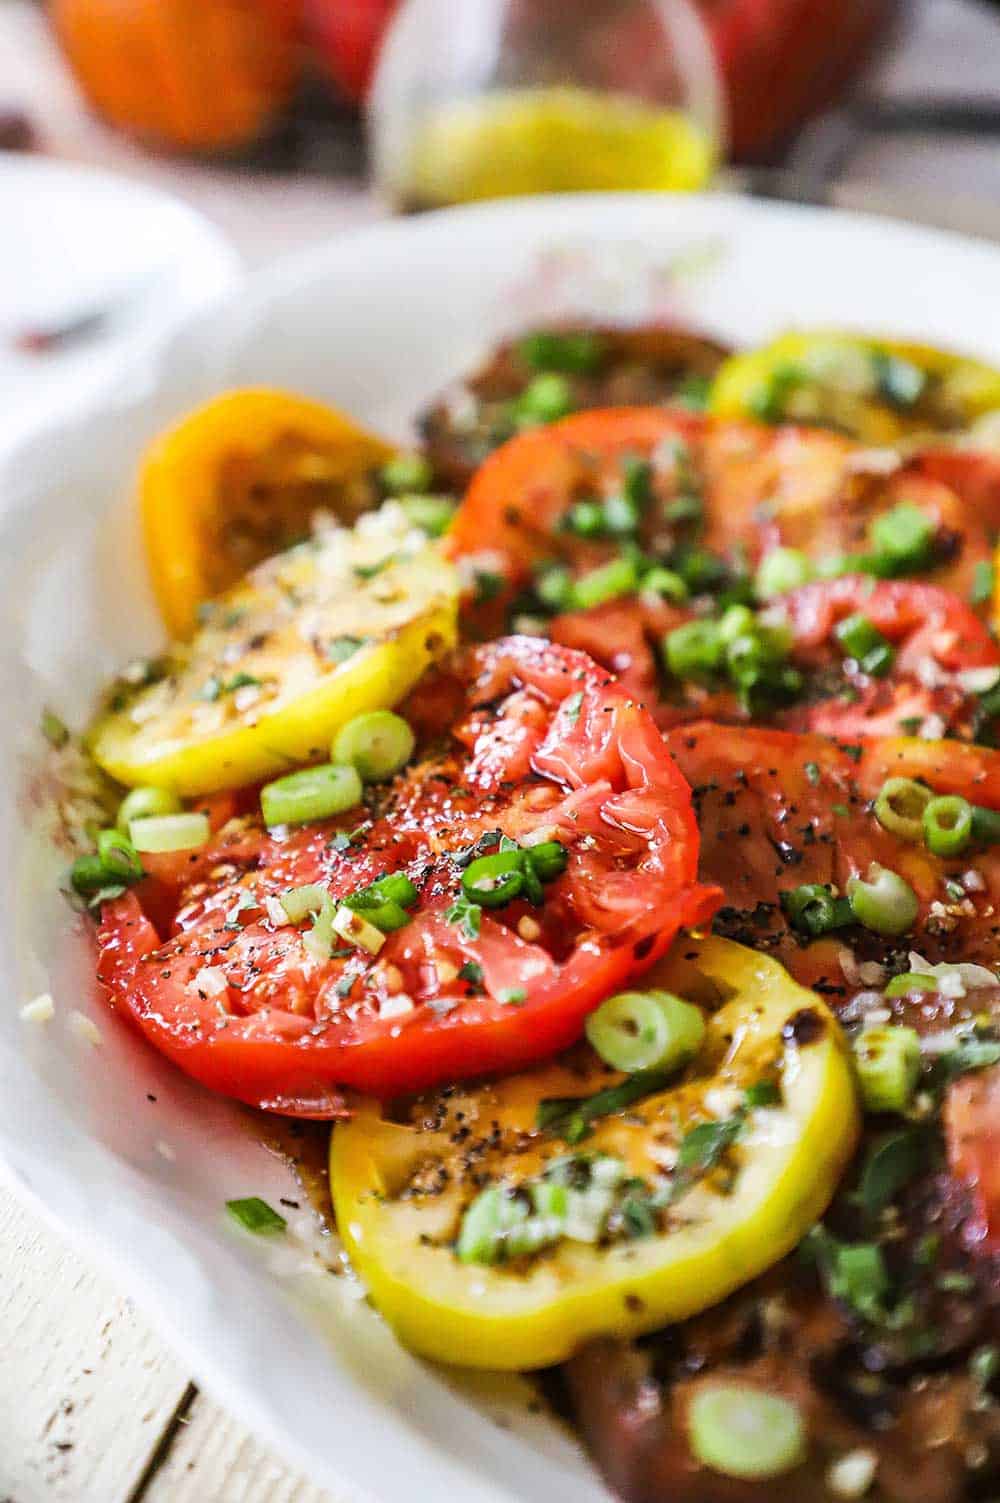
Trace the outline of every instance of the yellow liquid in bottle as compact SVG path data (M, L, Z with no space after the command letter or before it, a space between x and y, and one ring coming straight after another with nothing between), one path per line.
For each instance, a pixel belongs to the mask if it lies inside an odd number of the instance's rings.
M411 147L408 179L401 194L413 208L536 193L611 190L695 191L709 182L717 162L717 142L683 111L651 105L635 99L571 87L503 91L438 106L421 123Z

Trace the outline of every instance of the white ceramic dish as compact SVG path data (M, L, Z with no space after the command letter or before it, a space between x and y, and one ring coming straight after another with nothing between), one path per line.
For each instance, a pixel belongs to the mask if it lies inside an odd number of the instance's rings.
M875 220L724 200L602 197L516 203L378 226L304 257L244 286L221 310L187 328L167 353L154 390L103 407L22 450L5 475L11 506L0 528L2 840L8 878L0 926L0 967L8 1003L0 1016L0 1147L12 1175L91 1256L110 1263L215 1395L341 1498L399 1503L447 1496L471 1503L594 1503L607 1495L569 1437L543 1417L528 1414L517 1384L461 1380L410 1358L340 1279L307 1271L307 1257L274 1256L227 1227L221 1208L226 1197L287 1194L281 1165L262 1151L239 1112L175 1074L103 1010L90 978L86 936L55 890L65 861L47 837L52 817L38 717L45 703L80 725L103 675L157 639L127 494L140 447L164 422L223 386L256 382L286 385L332 401L399 435L420 403L508 329L563 312L618 319L675 313L736 342L758 339L792 323L843 324L898 331L1000 360L1000 249ZM17 1004L51 989L58 1013L45 1028L20 1023ZM68 1024L75 1007L99 1022L103 1043L88 1046Z
M37 431L56 414L80 405L156 348L177 325L216 298L236 279L238 259L217 231L186 205L141 183L79 165L23 154L0 154L0 454L28 431ZM50 331L81 323L79 332L45 351L26 351L17 344L30 331Z

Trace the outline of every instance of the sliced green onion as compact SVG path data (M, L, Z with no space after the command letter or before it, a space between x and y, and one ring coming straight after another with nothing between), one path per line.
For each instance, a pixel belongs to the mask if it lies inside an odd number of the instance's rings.
M330 925L331 930L348 943L359 947L372 955L377 955L385 942L385 934L381 928L369 920L372 915L360 913L345 903L335 910ZM327 911L326 908L317 921L315 932L319 929ZM408 921L408 915L400 908L404 921Z
M718 622L718 631L723 642L727 647L736 641L741 637L755 633L757 629L757 619L753 611L746 605L734 604L727 608Z
M717 623L707 620L694 620L681 625L667 634L663 641L663 650L666 666L675 677L682 679L708 680L723 667L724 645Z
M813 567L807 555L800 550L786 547L778 547L771 550L761 561L755 577L755 592L761 599L768 600L793 590L808 582L813 576Z
M981 560L976 563L973 575L973 580L970 591L970 601L975 606L985 604L992 599L995 587L995 573L993 564L985 560Z
M113 881L99 856L95 854L88 854L77 858L70 870L70 882L77 893L88 896L97 892L108 885L117 885Z
M878 395L888 404L902 410L911 409L919 399L927 384L927 375L919 366L904 358L881 349L872 351L871 359Z
M606 498L603 509L606 530L615 537L629 537L637 532L641 522L641 510L626 494L612 494Z
M973 808L967 800L956 794L932 798L926 806L923 815L923 827L926 844L931 853L944 858L958 856L966 849L972 839L973 829Z
M136 849L129 837L117 829L107 829L99 832L97 836L97 853L111 881L130 883L136 881L145 874Z
M924 785L911 779L900 777L892 777L885 782L875 801L874 812L880 824L891 833L904 840L915 842L922 840L924 832L923 817L926 809L933 797L932 791Z
M590 1044L605 1062L626 1073L652 1069L673 1071L679 1069L696 1055L704 1037L705 1023L700 1009L672 994L660 991L622 993L608 999L587 1018L585 1029Z
M133 789L124 798L119 807L116 820L119 830L127 834L130 824L133 819L178 813L182 808L181 800L172 790L153 786L146 786Z
M164 853L197 848L206 844L210 836L210 827L207 814L195 812L188 812L154 816L148 816L131 820L128 832L137 852Z
M708 550L697 548L683 548L676 551L671 558L671 566L681 575L691 594L707 593L722 587L730 577L730 572L724 560Z
M648 571L641 579L641 588L644 593L657 594L675 604L680 604L687 600L689 592L685 583L679 574L672 570L657 565Z
M406 908L415 905L419 898L419 890L409 877L403 872L393 872L374 880L363 892L371 895L378 901L392 901Z
M581 609L587 609L636 592L640 584L639 574L634 559L621 556L577 578L573 585L572 604Z
M287 1230L287 1221L265 1201L258 1197L226 1201L226 1208L236 1221L248 1231L256 1235L272 1235Z
M562 375L551 373L544 373L534 377L512 404L512 411L516 424L521 427L527 427L554 422L568 415L574 408L572 389Z
M565 870L569 856L564 845L557 841L546 841L527 848L525 852L528 862L541 881L547 883L555 879Z
M405 927L412 919L407 910L419 901L419 891L404 872L388 874L342 899L342 905L364 915L365 920L383 933L390 933Z
M869 530L869 538L880 565L879 571L895 574L910 573L926 567L932 562L936 525L918 506L904 501L873 521Z
M972 806L972 838L975 843L980 845L989 846L1000 843L1000 815L997 811L979 806Z
M863 671L874 676L882 676L888 671L894 658L894 650L889 642L870 620L861 613L855 613L838 623L833 632L846 655L856 660Z
M589 331L565 333L538 331L522 338L518 345L518 352L525 363L537 371L570 374L592 374L601 368L607 347L600 335Z
M405 494L399 497L399 504L410 524L426 533L431 537L440 537L446 532L454 517L456 510L456 503L451 497L440 495L413 495Z
M456 1255L460 1262L490 1265L504 1260L510 1253L511 1234L523 1228L529 1217L530 1210L526 1200L499 1186L491 1186L481 1192L466 1209L463 1215L455 1248Z
M539 572L534 582L534 591L539 600L549 609L556 612L566 610L570 605L573 593L573 582L570 570L562 565L552 565Z
M735 1384L705 1386L697 1391L689 1406L687 1419L691 1449L700 1462L712 1470L731 1477L750 1480L776 1477L800 1465L805 1459L807 1446L805 1425L798 1405L776 1394Z
M787 362L774 368L755 390L750 394L748 405L753 415L761 422L774 424L782 422L785 416L789 399L798 389L809 381L808 374L801 366Z
M327 818L346 811L361 802L363 789L360 776L354 766L326 764L290 774L262 787L260 796L262 812L268 827L286 824L297 824Z
M850 902L845 898L835 896L829 886L817 884L806 884L780 894L780 902L791 926L799 932L815 938L846 926L854 922Z
M397 772L411 757L415 744L414 732L406 720L389 710L376 710L355 717L342 727L334 739L331 754L333 763L354 768L365 783L383 781Z
M855 875L847 883L847 893L851 911L857 922L876 933L892 937L902 935L912 927L918 915L919 904L916 892L897 873L873 863L869 869L867 881Z
M893 977L884 988L884 994L887 999L892 999L916 993L925 993L936 992L939 988L938 983L935 977L920 973L905 973Z
M919 1035L912 1029L901 1025L863 1029L854 1041L854 1058L863 1102L866 1109L872 1112L903 1112L909 1107L920 1073L921 1063Z
M319 884L307 884L288 891L278 899L290 922L298 924L309 917L320 913L329 898L328 890Z
M401 453L386 462L378 474L384 490L391 495L417 495L429 491L433 481L433 472L430 462L420 453Z
M498 907L503 906L521 894L525 886L525 857L522 851L506 851L478 858L467 867L462 876L462 885L465 896L471 901L485 907Z
M603 536L606 531L606 521L603 503L593 500L583 500L575 503L570 507L563 520L563 527L579 536L591 538Z

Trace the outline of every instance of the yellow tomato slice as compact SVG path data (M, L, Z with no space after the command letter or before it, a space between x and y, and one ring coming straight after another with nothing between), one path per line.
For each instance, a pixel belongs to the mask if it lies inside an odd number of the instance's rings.
M870 444L891 444L910 434L963 429L983 415L1000 408L1000 372L986 364L924 345L831 330L788 333L760 348L731 357L719 370L712 389L710 411L725 418L755 418L767 422L794 422L830 426Z
M853 1081L840 1028L820 998L796 985L776 961L715 938L679 945L654 982L705 1006L710 1015L700 1056L676 1084L597 1122L578 1148L535 1126L538 1102L555 1097L585 1097L620 1080L584 1046L562 1060L523 1075L421 1101L403 1118L385 1116L375 1101L364 1100L353 1119L333 1129L330 1181L340 1234L377 1307L409 1347L428 1357L473 1368L530 1369L561 1361L584 1341L602 1335L632 1336L683 1319L717 1302L788 1253L823 1213L857 1141L859 1121ZM489 1266L458 1261L454 1245L464 1211L486 1184L523 1186L566 1153L609 1154L645 1185L668 1185L679 1147L689 1128L741 1114L741 1128L721 1161L664 1210L653 1234L594 1243L564 1238L532 1256ZM781 1095L775 1106L749 1107L744 1092L764 1080L777 1082Z
M432 662L456 642L458 578L434 546L417 546L407 520L393 502L351 530L333 529L259 566L243 583L212 602L206 623L190 642L177 645L164 658L134 672L115 687L108 712L93 727L88 740L95 760L112 776L126 785L155 784L192 796L259 781L299 763L328 759L331 736L351 717L370 710L390 707L404 696Z
M166 623L173 634L185 636L195 628L199 603L226 590L255 565L308 533L310 517L318 510L328 510L347 523L378 502L369 476L393 452L389 446L332 408L278 390L250 389L230 392L202 406L157 440L145 455L140 480L142 519L153 586Z

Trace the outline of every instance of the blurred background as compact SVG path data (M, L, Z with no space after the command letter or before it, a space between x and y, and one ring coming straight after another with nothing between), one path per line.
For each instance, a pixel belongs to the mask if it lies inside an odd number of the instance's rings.
M0 0L0 146L10 152L91 162L167 188L203 211L253 264L375 215L520 192L631 187L680 191L716 187L816 202L846 203L1000 236L1000 5L983 0L418 0Z

